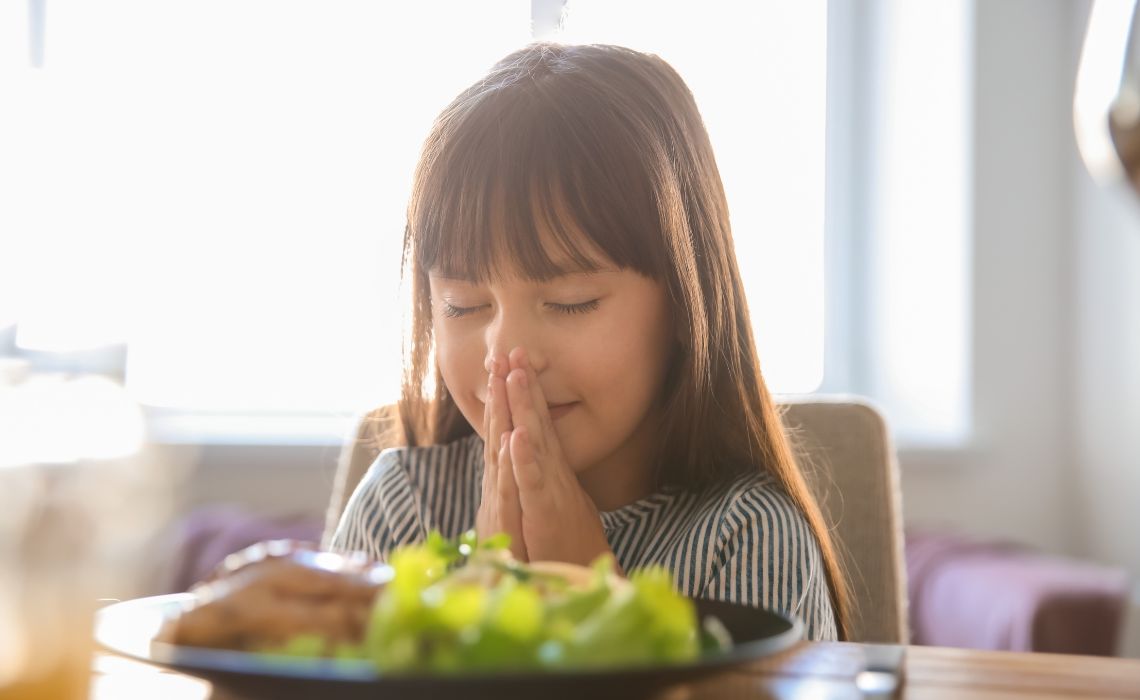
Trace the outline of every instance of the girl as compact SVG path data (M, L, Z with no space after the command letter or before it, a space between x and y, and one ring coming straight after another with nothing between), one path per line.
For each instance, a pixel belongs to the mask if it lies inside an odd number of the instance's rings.
M618 47L535 44L509 55L447 107L433 125L416 172L404 245L404 265L414 293L413 326L402 396L388 449L382 452L350 499L331 544L335 550L365 550L381 558L398 545L419 541L433 528L452 538L474 526L481 537L507 531L517 558L587 563L608 552L625 571L655 563L669 567L681 592L798 614L812 639L845 638L849 599L834 545L791 452L779 415L760 375L747 307L733 249L726 200L709 141L692 95L676 72L660 58Z

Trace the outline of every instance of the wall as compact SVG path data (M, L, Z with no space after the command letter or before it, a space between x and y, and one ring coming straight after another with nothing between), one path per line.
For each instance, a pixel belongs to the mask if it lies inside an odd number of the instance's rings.
M1140 656L1140 228L1140 202L1122 190L1105 189L1094 184L1084 170L1076 170L1073 177L1077 196L1075 216L1077 284L1076 367L1077 455L1074 492L1078 515L1077 535L1081 552L1088 557L1128 567L1136 585L1131 612L1122 641L1122 654Z
M970 451L902 454L904 501L910 523L951 525L970 532L1014 538L1043 548L1126 568L1140 582L1140 350L1140 203L1122 190L1094 185L1076 154L1071 121L1072 88L1089 2L979 2L977 8L974 358L978 441ZM1135 595L1120 645L1122 654L1140 657L1140 595Z
M911 524L950 526L970 532L1016 539L1058 552L1074 552L1078 543L1070 497L1073 456L1071 376L1072 274L1070 262L1071 178L1076 156L1071 123L1071 96L1077 58L1072 5L1065 0L978 2L975 9L974 238L973 362L975 441L967 450L902 453L904 507Z
M1096 186L1083 168L1073 170L1076 289L1075 359L1076 457L1074 493L1078 511L1077 537L1081 551L1091 558L1127 566L1138 586L1124 642L1125 653L1140 656L1140 221L1140 200L1122 188Z
M195 460L198 464L198 473L186 481L179 506L183 510L209 503L238 503L254 512L270 515L323 515L331 493L339 446L329 445L206 445L202 446L172 446L167 448L175 460Z

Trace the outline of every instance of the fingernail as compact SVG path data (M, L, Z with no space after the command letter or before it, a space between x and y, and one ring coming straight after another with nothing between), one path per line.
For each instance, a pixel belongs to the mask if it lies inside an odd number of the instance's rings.
M517 380L520 386L524 389L528 387L528 378L526 372L519 372L517 376L518 378Z

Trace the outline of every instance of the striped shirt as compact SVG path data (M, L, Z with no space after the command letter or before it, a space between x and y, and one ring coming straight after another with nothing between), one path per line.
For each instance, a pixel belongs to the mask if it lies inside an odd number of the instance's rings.
M800 617L809 640L836 640L837 632L820 550L803 514L771 476L759 470L700 492L666 489L618 509L600 513L604 531L619 564L627 572L655 563L672 571L678 590L690 597L715 599L771 609ZM452 539L474 526L481 495L484 444L476 434L445 445L388 449L381 453L351 496L330 545L336 551L364 551L381 560L397 546L421 542L432 529Z

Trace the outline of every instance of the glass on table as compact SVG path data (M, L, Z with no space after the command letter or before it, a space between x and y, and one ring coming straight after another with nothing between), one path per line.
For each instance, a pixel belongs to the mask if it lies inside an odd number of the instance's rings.
M168 514L171 478L150 461L144 446L141 413L118 384L101 376L31 375L0 383L0 651L0 700L87 699L94 645L91 628L98 599L132 596L140 546Z

